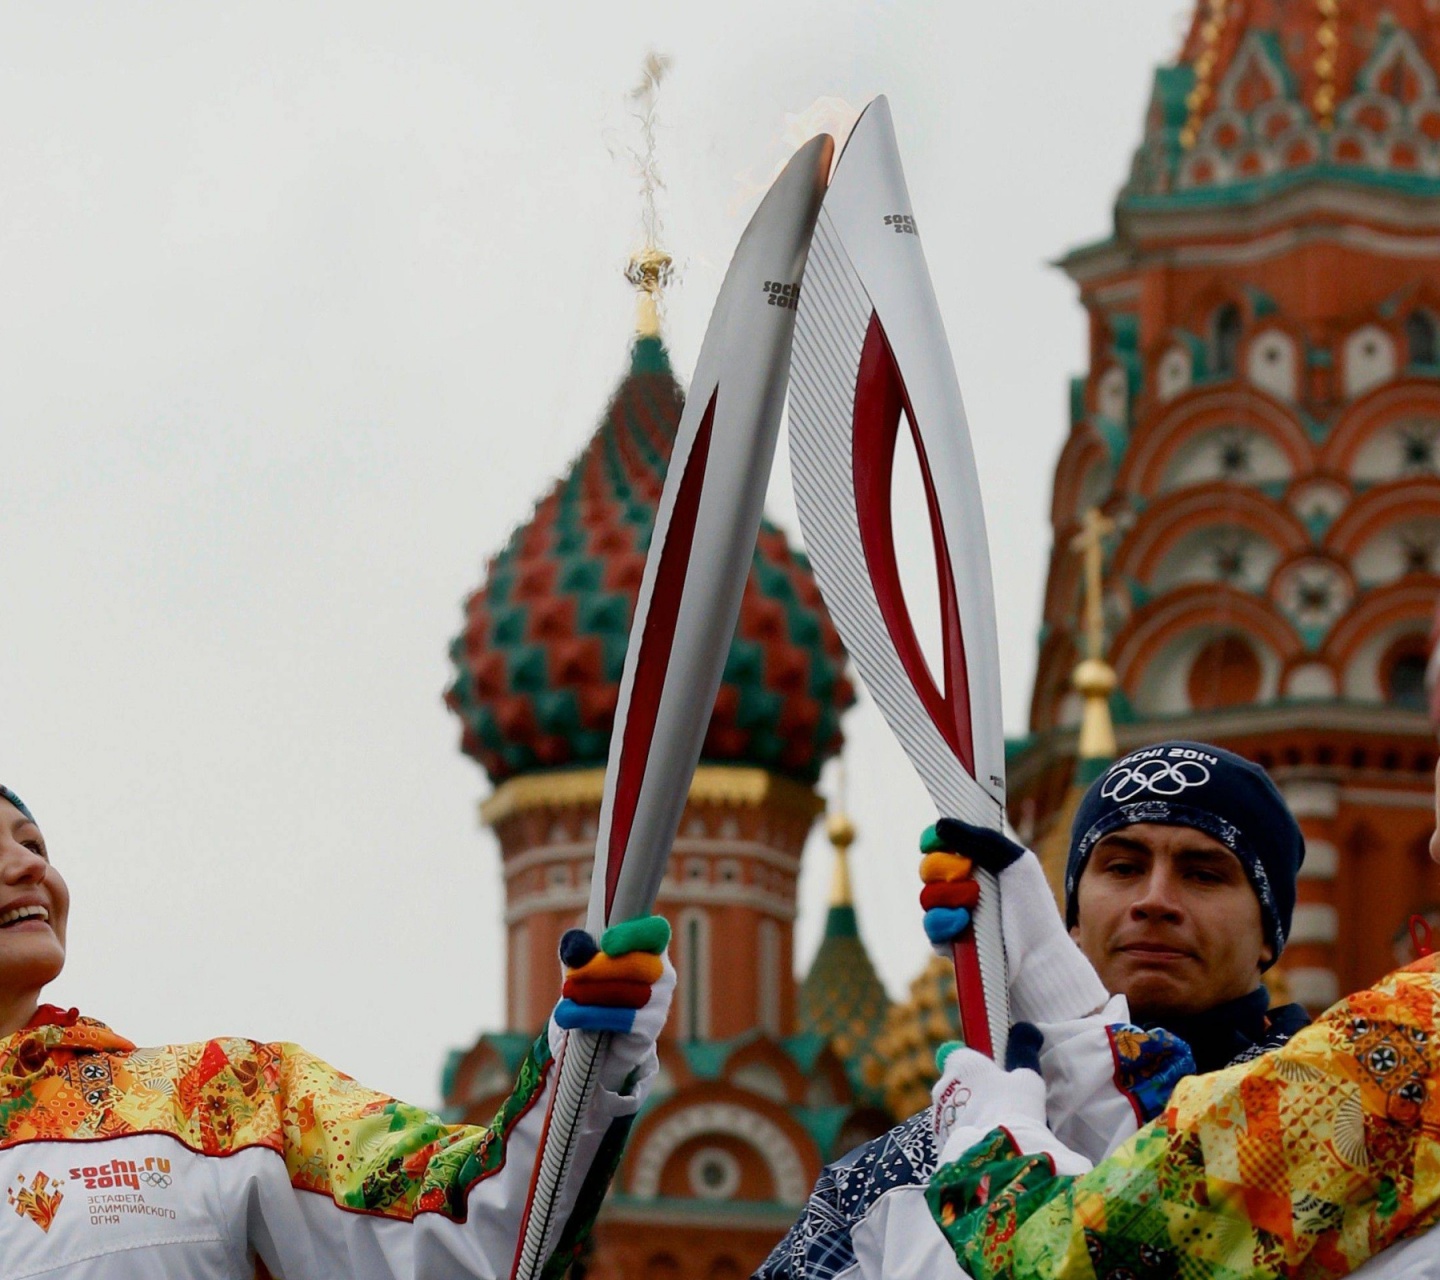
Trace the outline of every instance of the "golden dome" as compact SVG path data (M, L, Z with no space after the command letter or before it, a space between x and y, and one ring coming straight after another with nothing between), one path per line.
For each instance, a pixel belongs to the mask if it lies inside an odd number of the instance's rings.
M930 1090L938 1076L935 1066L935 1051L946 1041L960 1038L958 1003L952 962L935 955L911 984L909 1000L890 1007L871 1051L862 1065L862 1074L875 1077L883 1092L886 1109L898 1120L915 1114L930 1104Z

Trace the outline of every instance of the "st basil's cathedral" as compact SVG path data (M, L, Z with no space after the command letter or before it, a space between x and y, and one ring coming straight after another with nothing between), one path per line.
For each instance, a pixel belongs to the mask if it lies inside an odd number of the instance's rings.
M1428 861L1436 745L1424 707L1428 635L1440 593L1440 7L1431 0L1199 0L1176 63L1158 69L1131 171L1116 201L1112 234L1063 257L1089 319L1089 367L1070 387L1070 421L1053 480L1053 534L1027 734L1007 744L1011 820L1057 880L1078 795L1115 755L1163 738L1192 737L1236 749L1270 769L1305 831L1306 855L1290 946L1269 980L1316 1010L1408 959L1410 916L1438 914L1440 870ZM935 1044L956 1034L953 981L938 960L892 1005L863 946L845 864L853 830L842 812L828 815L835 882L822 945L798 981L792 944L801 849L824 804L814 789L822 764L841 748L840 716L854 699L841 646L802 553L770 524L760 534L737 632L658 906L674 924L679 990L661 1047L661 1080L636 1125L582 1270L595 1280L728 1280L749 1275L798 1212L822 1164L927 1104ZM587 446L488 566L451 650L456 674L446 700L462 722L462 745L495 787L479 810L500 844L508 945L507 1028L449 1056L442 1085L449 1115L487 1122L553 999L558 937L584 917L605 761L631 614L684 392L669 365L656 305L670 262L653 245L631 262L640 313L628 368Z
M1011 820L1059 869L1075 795L1101 758L1171 736L1213 741L1251 757L1270 770L1300 822L1308 842L1291 942L1276 973L1294 998L1317 1010L1394 967L1410 914L1440 899L1440 874L1424 853L1433 820L1434 737L1424 711L1427 637L1440 585L1440 7L1423 0L1204 0L1174 66L1159 69L1132 171L1116 202L1113 234L1063 258L1089 316L1090 369L1071 388L1071 423L1055 475L1051 513L1054 534L1028 734L1008 755ZM1113 712L1115 742L1085 742L1085 699ZM1085 543L1101 542L1102 591L1087 593Z

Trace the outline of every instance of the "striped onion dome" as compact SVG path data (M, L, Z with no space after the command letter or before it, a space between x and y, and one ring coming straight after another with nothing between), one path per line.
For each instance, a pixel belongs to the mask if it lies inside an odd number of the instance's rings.
M488 565L484 581L465 603L463 628L450 647L455 674L444 700L462 723L462 750L480 763L494 783L539 770L600 766L605 763L631 624L659 498L685 399L656 326L635 339L628 368L587 446ZM841 743L840 715L855 699L844 671L845 655L803 553L791 548L783 532L766 521L759 536L739 621L702 752L704 762L752 765L810 784Z

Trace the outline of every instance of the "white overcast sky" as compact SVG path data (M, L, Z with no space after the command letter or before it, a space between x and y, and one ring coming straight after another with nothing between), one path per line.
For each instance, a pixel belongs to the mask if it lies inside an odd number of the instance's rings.
M499 856L474 811L489 785L457 748L458 726L440 704L462 600L512 528L588 437L625 362L633 304L620 272L640 229L625 99L650 48L674 57L659 107L665 241L681 270L667 304L673 362L687 379L723 269L757 198L746 193L783 158L784 120L827 94L856 105L887 92L969 412L991 529L1009 730L1025 726L1045 563L1051 470L1066 427L1067 378L1084 366L1084 322L1071 285L1046 262L1107 231L1157 63L1175 55L1190 0L731 0L727 3L139 3L20 4L0 4L0 777L30 802L74 891L69 968L51 991L144 1043L228 1034L299 1040L372 1085L433 1104L444 1052L502 1020ZM868 703L847 718L862 931L896 994L923 962L912 853L929 802ZM808 962L823 914L829 855L817 839L807 853L798 962ZM768 510L797 536L782 448Z

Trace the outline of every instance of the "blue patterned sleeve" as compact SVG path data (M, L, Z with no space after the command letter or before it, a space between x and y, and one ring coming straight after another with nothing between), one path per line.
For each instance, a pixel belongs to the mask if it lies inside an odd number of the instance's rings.
M803 1212L755 1274L754 1280L831 1280L855 1262L852 1234L882 1195L898 1186L927 1185L937 1163L932 1122L928 1108L875 1140L860 1145L834 1163L823 1168Z
M1175 1087L1182 1078L1195 1073L1196 1065L1190 1046L1182 1039L1160 1028L1145 1030L1129 1024L1116 1024L1106 1028L1115 1065L1114 1084L1130 1101L1140 1125L1148 1123L1163 1111Z

